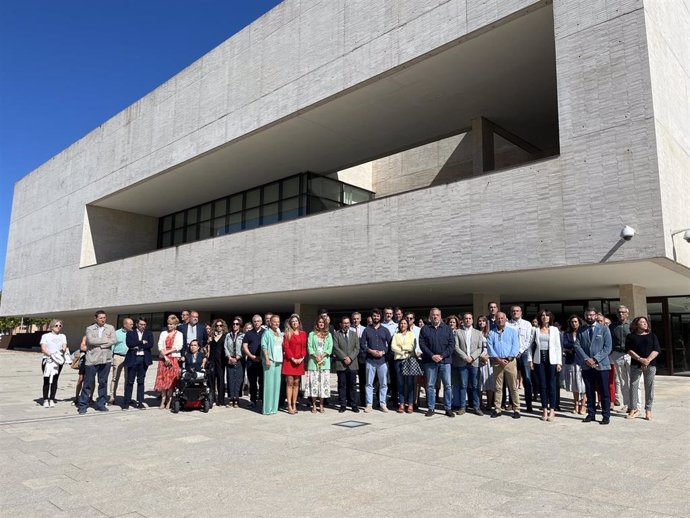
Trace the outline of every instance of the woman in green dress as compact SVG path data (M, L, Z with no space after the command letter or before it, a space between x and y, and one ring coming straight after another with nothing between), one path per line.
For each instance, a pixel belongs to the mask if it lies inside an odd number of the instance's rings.
M330 397L330 357L333 347L333 340L326 321L323 317L319 317L316 322L314 329L309 335L307 345L307 350L309 358L306 375L305 396L312 398L312 413L317 413L317 404L319 413L324 413L324 398Z
M266 415L278 413L282 366L283 360L283 334L280 330L280 317L273 314L270 320L269 328L264 331L261 341L264 379L263 384L263 414Z

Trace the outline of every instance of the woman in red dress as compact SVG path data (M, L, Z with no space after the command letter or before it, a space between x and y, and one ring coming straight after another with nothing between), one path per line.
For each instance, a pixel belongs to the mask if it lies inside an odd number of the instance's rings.
M282 374L286 376L287 400L289 414L295 414L297 411L296 404L301 376L305 374L305 367L304 362L307 352L307 335L302 329L300 317L296 314L292 314L288 320L283 342L284 358L282 369Z
M163 331L159 337L158 346L160 359L158 365L154 389L161 392L161 409L169 408L170 403L173 391L177 384L180 370L179 365L180 351L182 348L182 333L177 330L178 318L174 315L169 315L167 322L167 331Z

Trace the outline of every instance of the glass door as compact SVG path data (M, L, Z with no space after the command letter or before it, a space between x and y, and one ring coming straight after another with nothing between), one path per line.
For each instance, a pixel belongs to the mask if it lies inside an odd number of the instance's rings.
M670 322L670 332L668 349L672 356L672 362L673 374L690 376L690 296L685 297L668 297L668 310Z

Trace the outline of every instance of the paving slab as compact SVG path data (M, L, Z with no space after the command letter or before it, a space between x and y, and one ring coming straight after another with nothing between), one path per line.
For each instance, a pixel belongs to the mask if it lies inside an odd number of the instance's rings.
M68 368L61 375L56 408L41 407L40 355L34 352L0 351L0 515L17 517L72 516L182 517L204 515L261 517L294 516L455 516L690 516L690 378L657 376L653 421L629 420L615 413L608 427L582 423L580 417L569 413L570 395L562 391L563 410L553 424L540 421L537 415L524 414L522 419L480 417L469 414L450 419L440 414L428 419L421 413L340 413L328 407L323 415L305 412L264 416L247 408L214 408L207 414L196 411L175 414L155 408L155 365L147 372L148 409L123 411L115 404L108 413L89 412L80 417L72 403L78 373ZM368 424L354 429L335 425L350 420Z

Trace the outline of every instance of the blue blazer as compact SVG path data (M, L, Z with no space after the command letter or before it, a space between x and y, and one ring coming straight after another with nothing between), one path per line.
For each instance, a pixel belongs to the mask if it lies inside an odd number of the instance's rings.
M142 339L140 342L137 330L134 329L126 333L126 344L129 349L125 357L123 365L127 367L134 365L138 351L143 351L145 365L150 366L152 363L151 349L154 344L154 340L153 333L147 329L143 332Z
M204 323L198 322L197 325L197 339L200 344L200 349L206 346L208 341L208 337ZM187 351L187 332L189 324L182 324L178 326L178 330L182 333L183 342L182 355L184 355Z
M588 370L591 368L585 364L585 360L592 358L598 363L597 370L610 370L610 366L609 355L612 349L612 340L610 331L608 327L597 323L594 327L593 338L590 340L589 334L589 326L580 329L577 340L574 345L576 353L584 370Z

